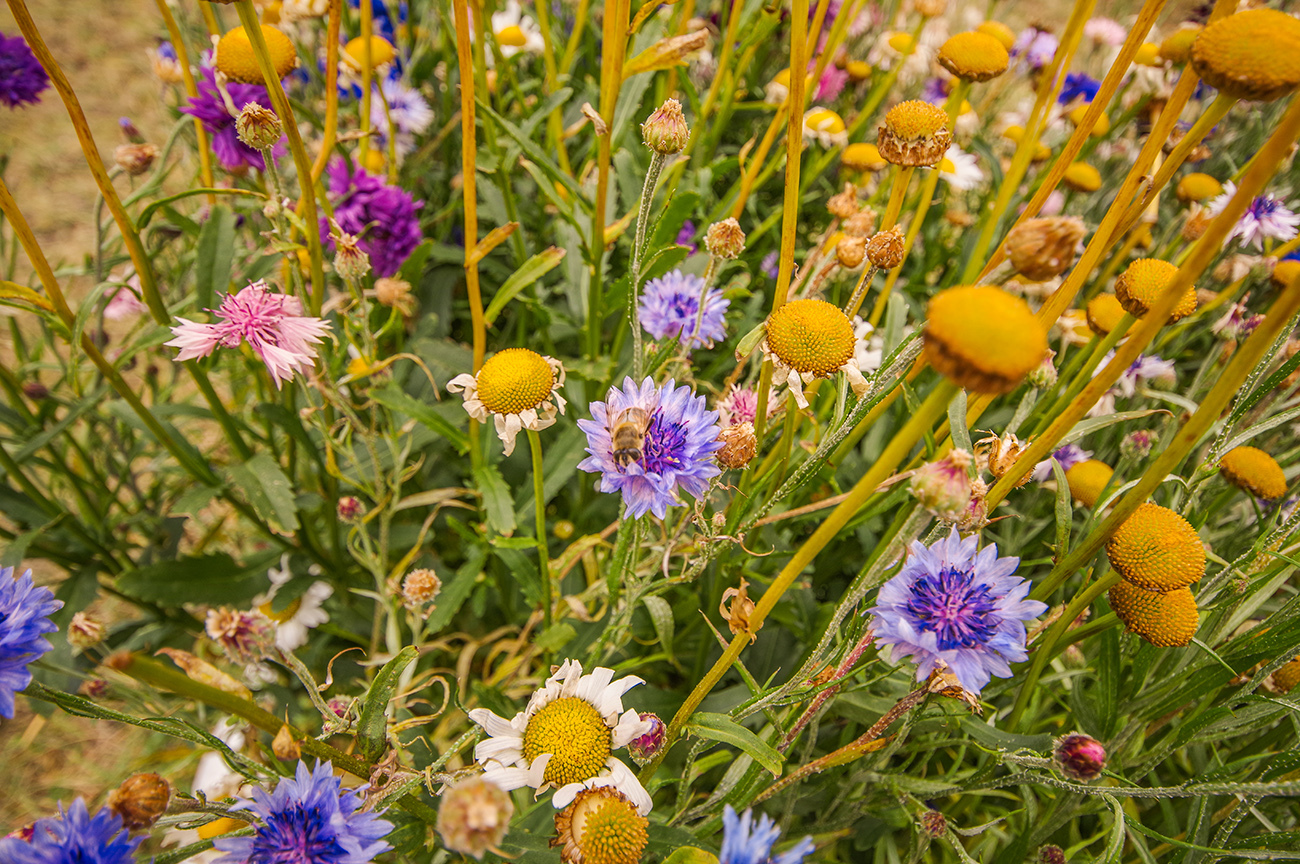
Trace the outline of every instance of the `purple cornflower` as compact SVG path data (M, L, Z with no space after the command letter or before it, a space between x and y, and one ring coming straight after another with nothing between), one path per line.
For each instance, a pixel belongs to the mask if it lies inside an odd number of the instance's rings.
M679 269L645 283L638 309L642 327L655 339L679 337L688 349L704 345L712 346L715 341L725 338L725 315L729 302L718 288L710 288L705 292L705 282L700 276L684 273ZM700 314L700 298L704 294L703 315Z
M1067 471L1076 465L1091 458L1093 454L1092 451L1086 451L1075 444L1067 444L1053 452L1050 458L1036 464L1031 478L1035 481L1041 483L1046 482L1053 474L1051 463L1051 458L1055 458L1060 464L1063 471Z
M611 387L604 402L591 402L592 420L578 420L579 427L587 436L587 458L577 465L581 470L601 474L601 492L621 492L629 516L637 518L649 511L662 520L670 507L681 504L680 490L698 499L707 492L709 479L719 474L720 470L711 455L723 446L718 437L717 412L707 410L705 397L695 395L687 386L676 386L672 378L658 388L648 376L639 388L630 378L625 378L622 389ZM628 409L639 409L649 416L639 457L622 465L615 458L611 434L613 428L623 422Z
M1213 333L1227 340L1235 340L1242 339L1250 335L1264 320L1264 315L1250 313L1247 304L1250 296L1248 292L1242 300L1232 305L1228 312L1211 327Z
M764 256L760 264L760 268L764 275L771 279L776 279L779 274L778 266L779 258L779 254L776 250Z
M693 242L696 232L696 227L692 220L686 219L683 223L674 241L676 245L687 247L692 254L698 249L697 245Z
M342 790L339 778L334 776L331 764L317 762L314 770L299 760L294 778L281 778L272 794L255 787L252 800L242 800L231 809L249 811L261 820L253 836L218 838L214 843L215 848L227 854L217 860L217 864L368 864L378 855L392 847L384 839L394 826L374 813L360 811L363 799L357 790Z
M197 83L198 95L189 99L188 104L181 112L199 119L212 139L212 149L222 166L232 171L247 167L262 171L265 167L262 155L259 151L242 143L238 138L236 130L236 117L231 114L215 82L212 69L204 67L202 80ZM259 85L228 82L225 87L236 113L248 103L256 103L267 109L272 107L270 99L264 86ZM283 144L277 143L272 152L277 158L285 152Z
M922 100L931 104L942 105L946 103L949 92L949 87L948 82L941 78L937 77L933 77L928 79L924 82L921 96Z
M724 807L724 839L718 859L719 864L791 864L799 864L816 849L811 836L806 836L788 851L773 857L770 851L782 831L767 814L760 815L755 825L752 809L747 809L742 816L729 804Z
M400 187L387 185L380 178L352 165L345 159L334 160L329 169L331 196L334 200L335 219L343 231L359 238L359 247L369 255L374 276L378 278L393 276L422 240L417 210L424 205ZM322 240L332 251L334 247L327 220L321 218L320 226Z
M179 324L172 328L174 339L163 344L181 349L176 359L181 361L208 356L218 347L236 348L244 340L265 364L278 389L298 371L306 372L313 364L316 355L314 345L319 344L330 326L319 318L302 315L301 303L294 296L275 293L262 280L250 284L236 294L226 294L215 314L220 322L213 324L196 323L178 317Z
M1264 239L1269 238L1284 242L1293 239L1300 228L1300 216L1287 208L1281 200L1271 195L1262 195L1254 199L1233 228L1228 239L1239 237L1244 245L1250 245L1262 250ZM1209 215L1216 215L1223 210L1236 191L1236 185L1230 181L1224 184L1223 192L1208 204Z
M1019 34L1010 52L1013 58L1023 57L1031 71L1037 71L1052 62L1060 41L1051 32L1030 26Z
M726 392L716 403L720 425L725 427L744 422L754 423L757 415L757 393L753 388L729 388ZM766 417L771 418L781 411L782 402L772 388L769 392Z
M12 719L14 715L14 694L26 688L32 679L28 665L53 648L43 635L58 630L48 617L64 605L61 601L56 600L48 588L34 586L30 570L15 580L13 567L0 568L0 717Z
M30 841L16 837L0 838L0 860L7 864L134 864L136 850L145 837L130 838L119 816L106 807L91 817L83 800L78 797L66 811L60 804L60 816L40 819L33 825Z
M963 688L977 695L993 676L1011 677L1010 663L1027 659L1025 621L1032 620L1049 608L1039 601L1026 599L1032 584L1014 575L1020 560L1016 557L998 558L996 544L978 551L978 536L962 539L954 526L949 536L928 547L914 541L911 553L901 571L878 590L877 605L870 612L877 647L888 650L893 662L907 655L917 664L917 680L925 680L941 661L953 672Z
M21 36L7 37L0 31L0 102L12 109L27 103L35 104L40 101L40 95L49 85L48 76L25 41Z
M1128 34L1128 29L1114 19L1099 16L1089 19L1085 24L1083 30L1084 35L1098 45L1117 47L1124 42Z
M1096 96L1100 88L1100 82L1084 73L1071 72L1067 75L1058 98L1058 103L1067 104L1081 97L1084 102L1091 102Z

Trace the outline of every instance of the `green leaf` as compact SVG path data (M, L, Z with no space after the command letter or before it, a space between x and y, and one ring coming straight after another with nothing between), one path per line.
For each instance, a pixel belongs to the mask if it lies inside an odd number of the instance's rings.
M700 196L691 190L676 195L665 204L662 214L656 223L650 242L650 248L666 247L674 243L686 220L699 208Z
M358 751L362 758L370 762L377 761L387 746L387 717L388 705L404 671L418 656L418 650L413 646L407 646L384 665L375 678L364 699L360 712L357 730Z
M369 394L374 401L392 410L405 414L438 434L445 439L458 451L462 453L469 452L469 436L440 415L425 403L409 395L391 380L385 387L371 390Z
M480 110L495 123L512 139L516 142L528 159L539 167L552 182L558 182L566 188L572 201L576 201L589 211L591 206L587 198L570 175L560 169L539 145L514 124L495 111L481 96L477 101Z
M557 651L572 641L577 635L575 628L567 622L560 622L540 632L533 640L533 646L542 651L549 652Z
M719 858L712 853L705 850L693 847L680 847L663 860L663 864L718 864Z
M1169 414L1168 409L1147 409L1137 411L1119 412L1095 418L1090 418L1077 423L1059 442L1058 447L1077 442L1092 432L1112 425L1142 418L1156 414Z
M279 559L279 550L260 555L241 565L226 553L216 553L195 557L185 557L159 563L122 574L117 581L117 588L132 597L168 606L179 606L184 603L205 604L237 604L247 601L268 587L265 571Z
M442 630L459 611L477 583L488 554L486 548L480 544L471 547L466 561L457 571L455 576L445 585L437 598L435 606L425 623L426 633L433 635Z
M45 532L59 523L63 517L59 516L53 520L35 529L19 534L5 546L3 553L0 553L0 566L9 567L18 567L26 557L26 553L31 544Z
M1057 561L1063 560L1068 553L1072 521L1072 498L1065 472L1060 463L1053 457L1050 462L1057 487L1056 494L1055 519L1055 543L1054 556Z
M157 210L162 209L170 211L169 205L175 201L200 194L211 195L233 195L263 199L267 197L262 193L238 188L218 187L198 187L190 189L156 200L143 209L137 223L138 230L142 231L148 224ZM227 209L219 204L215 209Z
M646 596L642 601L650 615L655 631L663 648L670 657L675 657L673 650L673 642L675 630L675 623L670 604L664 598L657 596Z
M948 409L949 432L954 447L959 448L968 452L972 452L972 447L970 434L966 424L967 402L965 390L960 390L957 395L949 404Z
M755 733L735 722L728 715L706 712L696 712L683 730L689 734L738 747L775 776L781 776L783 758L782 754L760 739Z
M491 465L484 465L474 469L473 474L476 485L482 495L484 509L490 526L500 534L510 537L517 525L510 491L498 469Z
M267 453L259 453L243 464L229 467L227 473L233 485L239 488L253 508L276 529L287 533L297 530L299 524L293 486L277 461Z
M552 246L528 259L502 284L493 297L484 313L484 318L488 326L492 326L505 305L523 289L534 283L543 275L560 264L565 256L565 250Z
M199 237L196 254L196 300L198 308L210 308L215 305L214 300L218 292L225 292L230 284L234 252L235 214L225 205L217 205L212 208L209 218L204 224Z

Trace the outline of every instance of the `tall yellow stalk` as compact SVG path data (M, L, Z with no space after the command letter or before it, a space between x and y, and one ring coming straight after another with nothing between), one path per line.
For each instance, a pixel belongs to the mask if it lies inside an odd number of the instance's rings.
M326 63L324 72L326 104L326 111L321 146L311 170L311 179L313 184L322 177L330 158L336 140L338 123L338 91L339 37L341 26L341 9L343 0L329 0L328 19L326 42Z
M166 0L156 0L156 4L163 19L178 57L186 93L191 98L196 98L198 94L197 88L190 65L188 51L183 35L168 5ZM213 187L212 154L206 131L201 120L195 116L193 120L195 129L201 180L204 186L209 188ZM215 196L208 195L209 203L215 203Z

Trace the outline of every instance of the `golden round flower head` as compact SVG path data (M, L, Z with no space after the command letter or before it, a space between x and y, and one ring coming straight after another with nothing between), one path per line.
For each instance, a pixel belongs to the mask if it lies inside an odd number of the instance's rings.
M874 143L857 142L848 145L842 152L840 156L840 163L842 167L857 171L877 171L889 165L881 156L880 151Z
M1163 61L1160 57L1159 50L1159 46L1157 43L1147 42L1142 44L1135 54L1133 64L1151 67L1159 67L1163 65Z
M561 846L561 859L567 864L638 864L648 841L648 820L640 814L630 800L616 790L606 786L581 791L571 804L554 817L557 836L550 841L552 846Z
M863 81L869 78L873 69L870 64L861 60L849 60L844 67L851 80L858 82Z
M1092 298L1088 303L1086 309L1087 322L1090 330L1099 336L1104 336L1110 333L1119 323L1125 311L1115 295L1107 293L1102 293Z
M1013 125L1007 127L1003 132L1003 136L1014 143L1018 144L1023 140L1025 133L1024 127L1017 125ZM1036 162L1045 160L1051 156L1051 150L1040 140L1035 143L1035 149L1031 159Z
M994 36L978 31L971 31L954 35L941 46L937 59L944 68L961 79L977 82L987 81L1003 73L1009 65L1009 54L1007 48Z
M1295 688L1300 681L1300 656L1297 656L1272 674L1274 687L1281 693L1288 693Z
M1147 591L1125 581L1121 581L1109 590L1108 598L1112 609L1130 632L1135 633L1150 644L1160 647L1176 647L1188 645L1196 632L1199 622L1195 600L1190 590L1184 587L1164 594Z
M1204 173L1194 172L1188 174L1181 178L1176 188L1176 195L1183 203L1204 201L1217 196L1222 192L1223 186L1216 178Z
M1274 101L1300 87L1300 19L1274 9L1258 8L1233 14L1212 23L1199 33L1191 49L1192 68L1205 82L1230 97L1258 101Z
M597 708L585 699L574 696L556 699L537 711L529 721L523 737L522 752L529 763L543 754L553 754L544 771L544 780L558 787L596 777L604 768L612 750L611 732Z
M902 55L910 55L916 50L916 41L911 34L901 31L897 31L890 34L887 39L887 44L895 51Z
M238 26L229 31L219 39L216 49L215 65L217 69L231 80L244 83L262 84L263 80L250 40L242 26ZM268 49L268 54L277 77L282 78L298 66L298 58L293 43L284 33L274 27L263 24L261 30Z
M825 108L818 107L809 110L804 117L803 137L817 139L824 147L841 146L847 141L847 128L841 116L835 112Z
M1179 513L1146 501L1115 532L1107 543L1107 553L1112 567L1131 583L1145 590L1164 593L1186 587L1203 577L1206 564L1206 554L1196 530Z
M1009 51L1014 45L1016 38L1016 34L1010 27L996 20L989 20L983 22L976 27L976 31L991 36L996 39Z
M1201 25L1184 25L1167 37L1160 43L1158 53L1160 58L1174 65L1181 66L1188 62L1194 42L1202 30Z
M1071 495L1088 507L1094 507L1112 476L1113 468L1098 460L1090 459L1074 464L1065 474Z
M1116 297L1127 312L1138 318L1144 317L1157 300L1178 269L1175 265L1158 259L1145 258L1134 260L1116 280L1114 288ZM1173 322L1189 315L1195 311L1197 304L1195 288L1190 285L1170 313L1169 321Z
M976 393L995 394L1010 392L1041 363L1048 350L1046 334L1025 301L993 286L955 286L937 294L929 301L924 332L924 350L927 360L934 368L966 389Z
M1110 130L1110 122L1104 110L1096 119L1089 133L1093 137L1100 137L1106 135ZM1089 102L1084 102L1073 108L1067 116L1071 123L1077 127L1081 125L1090 106Z
M1270 501L1280 498L1286 493L1288 483L1281 467L1271 455L1260 449L1249 446L1238 446L1223 456L1219 464L1220 472L1231 484L1259 498Z
M372 35L370 39L370 46L372 69L391 63L396 58L396 50L393 45L380 35ZM365 40L361 37L356 37L348 42L343 49L343 58L352 69L360 71L365 67Z
M497 353L482 366L476 376L479 399L487 410L496 414L516 414L539 405L551 395L556 380L555 371L542 355L528 349L510 348Z
M878 147L882 157L893 164L910 167L923 166L933 167L941 161L951 142L951 131L947 128L948 114L943 108L921 100L911 100L897 104L887 112L878 133Z
M800 299L784 303L766 322L766 338L771 351L787 366L800 373L806 373L819 377L829 377L853 356L855 341L853 325L837 306L819 299Z
M1286 288L1300 276L1300 261L1294 260L1282 260L1277 263L1272 272L1270 280L1276 288Z
M1102 184L1102 178L1097 168L1084 162L1073 162L1067 168L1063 176L1063 182L1071 188L1084 193L1090 193L1098 191Z

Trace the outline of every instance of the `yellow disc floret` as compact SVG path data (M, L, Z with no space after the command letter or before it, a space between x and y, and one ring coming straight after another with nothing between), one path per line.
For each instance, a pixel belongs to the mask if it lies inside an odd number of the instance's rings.
M372 68L379 67L392 62L396 56L396 48L380 35L372 35L370 41L370 48ZM359 70L365 66L365 40L361 37L356 37L347 43L343 50L344 58L353 68Z
M1260 449L1249 446L1239 446L1225 454L1218 465L1224 478L1237 487L1264 500L1272 501L1283 496L1287 489L1287 481L1281 467L1272 456Z
M1148 591L1167 592L1186 587L1203 577L1206 565L1206 554L1196 530L1181 515L1167 508L1148 502L1142 504L1115 532L1107 543L1107 553L1111 564L1126 580Z
M244 83L263 83L263 78L250 40L243 27L239 26L225 33L217 43L215 64L217 69L231 80ZM298 59L294 46L289 37L276 28L268 25L261 25L261 32L266 43L271 64L278 78L282 78L297 67Z
M555 817L556 836L551 842L551 846L562 846L561 857L565 864L638 864L648 840L648 820L640 814L628 798L610 787L599 787L580 792L572 804Z
M850 78L855 81L863 81L870 77L872 70L871 65L865 61L859 60L849 60L844 67Z
M1204 201L1219 195L1223 189L1222 184L1215 178L1205 173L1196 172L1185 175L1181 178L1176 188L1176 194L1179 200L1186 203Z
M1156 302L1178 269L1175 265L1158 259L1145 258L1133 261L1115 282L1115 295L1126 311L1138 318L1144 317ZM1171 311L1168 319L1171 323L1195 312L1197 302L1194 287L1188 286Z
M1216 21L1200 32L1191 49L1191 60L1194 71L1208 84L1218 89L1225 95L1240 99L1263 101L1276 100L1300 87L1300 20L1277 10L1262 8L1239 12Z
M559 786L591 779L603 770L611 753L611 732L597 708L586 700L576 697L562 697L542 707L528 721L523 737L523 754L529 762L544 754L552 754L544 773L545 782Z
M1011 392L1022 379L1039 365L1047 353L1046 334L1025 301L994 286L955 286L937 294L929 301L924 334L924 349L927 360L938 371L972 392L994 394Z
M977 31L991 36L998 40L1008 51L1013 47L1016 40L1016 34L1006 25L998 21L988 20L975 27Z
M1102 184L1102 178L1097 168L1084 162L1073 162L1067 168L1063 176L1063 180L1066 185L1078 191L1089 193L1098 191Z
M1295 688L1300 681L1300 656L1297 656L1272 674L1274 686L1282 693L1288 693Z
M1119 323L1125 313L1124 309L1113 294L1104 293L1098 295L1088 302L1086 313L1089 328L1099 336L1104 336L1110 333Z
M1007 48L994 36L978 31L955 34L941 46L938 55L938 62L951 73L965 80L978 82L987 81L1003 73L1009 65L1009 54Z
M1199 622L1195 600L1189 589L1183 588L1164 594L1146 591L1123 580L1109 590L1108 598L1112 609L1129 630L1151 644L1161 647L1187 646L1195 635Z
M1089 134L1094 137L1100 137L1106 135L1110 130L1110 122L1103 110L1095 120ZM1068 119L1076 126L1082 125L1085 115L1089 109L1090 103L1085 102L1078 105L1068 113Z
M881 156L893 164L910 167L938 165L951 142L951 131L947 128L948 114L942 107L920 100L911 100L897 104L886 113L883 124L879 127L877 143Z
M1113 475L1113 468L1098 460L1091 459L1074 464L1066 473L1066 479L1072 496L1089 507L1094 507Z
M478 397L488 411L497 414L517 414L540 405L551 395L555 384L555 371L543 356L529 349L511 348L498 353L485 363L476 375Z
M892 32L887 39L887 44L896 52L903 55L909 55L915 51L916 44L915 40L909 33L903 32Z
M800 299L783 304L766 322L766 338L771 351L787 366L798 372L827 378L852 358L856 341L852 323L837 306L819 299Z

